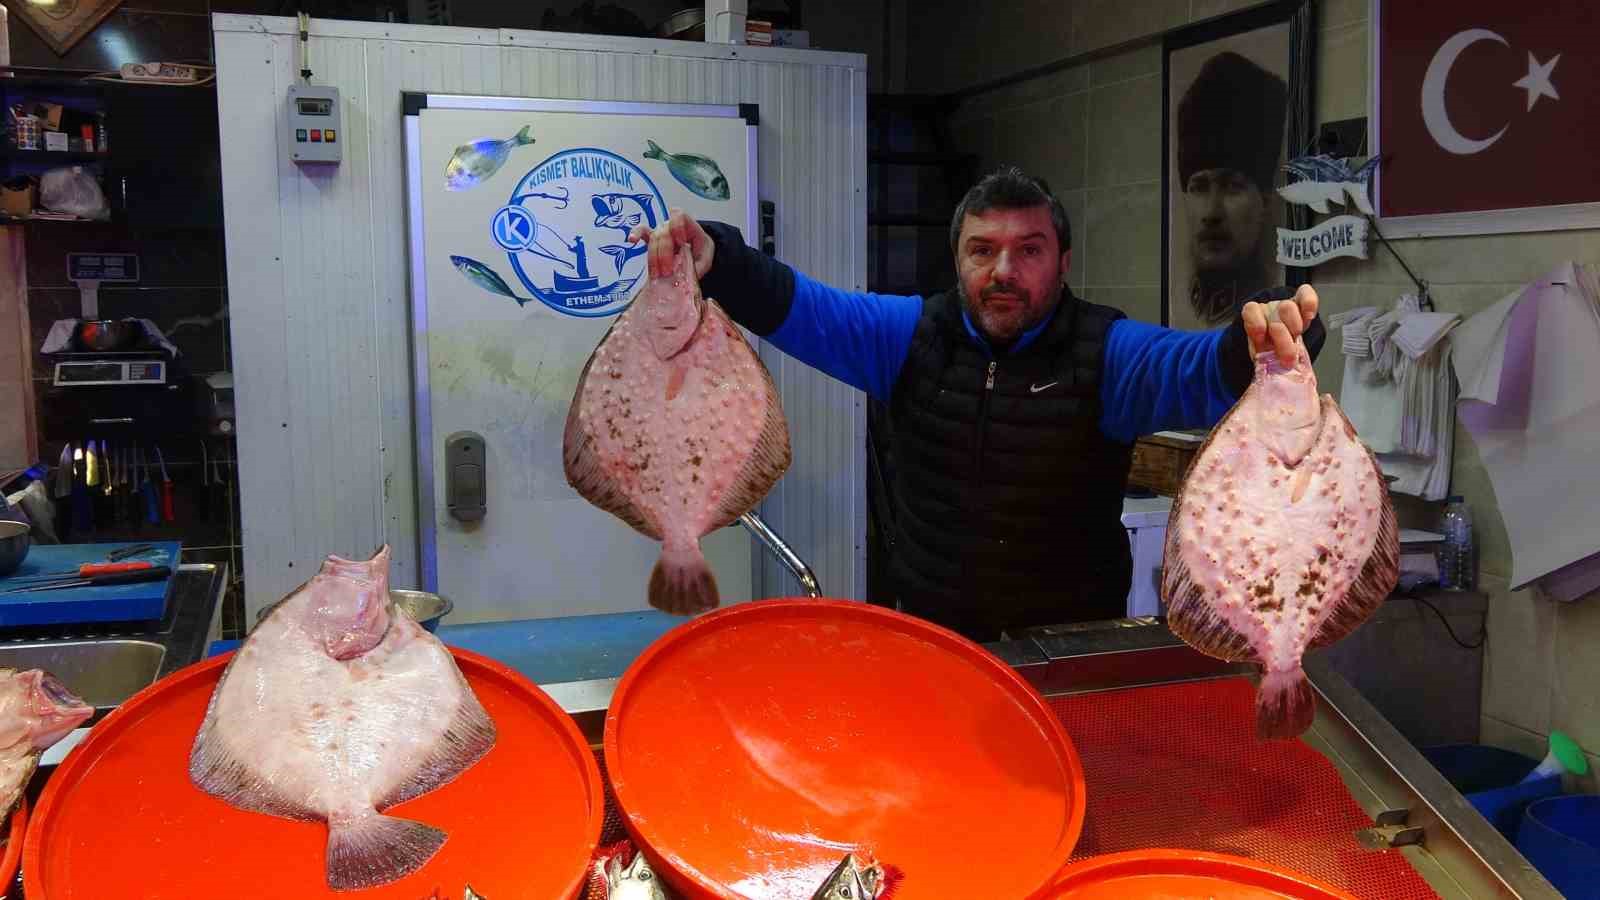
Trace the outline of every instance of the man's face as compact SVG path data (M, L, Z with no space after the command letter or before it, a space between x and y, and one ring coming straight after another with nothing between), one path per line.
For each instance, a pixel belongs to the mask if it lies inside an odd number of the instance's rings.
M1189 220L1194 262L1197 272L1237 270L1252 258L1259 244L1266 215L1265 197L1254 181L1235 169L1209 169L1193 173L1185 186L1185 206Z
M981 214L966 214L961 226L956 255L960 291L968 313L981 332L989 339L1004 346L1045 319L1060 301L1062 283L1070 265L1070 250L1061 251L1047 205L1018 209L991 209Z

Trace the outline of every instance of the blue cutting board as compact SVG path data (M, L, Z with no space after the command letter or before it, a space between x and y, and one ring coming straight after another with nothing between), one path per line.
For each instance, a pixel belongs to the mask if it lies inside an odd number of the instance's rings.
M163 616L171 587L171 576L167 580L97 587L83 587L0 595L0 627L67 625L96 622L157 620ZM0 592L39 583L21 581L29 576L71 570L85 563L104 562L108 552L140 543L151 543L155 547L126 561L148 561L155 565L167 565L176 573L182 544L176 541L50 545L34 544L19 570L0 580Z

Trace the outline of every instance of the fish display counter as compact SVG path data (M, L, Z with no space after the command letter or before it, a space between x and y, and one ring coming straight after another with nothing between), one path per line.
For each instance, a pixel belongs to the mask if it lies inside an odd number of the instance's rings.
M1312 725L1297 738L1265 741L1255 734L1256 672L1191 650L1157 618L1042 628L982 646L897 613L848 600L777 600L735 605L688 621L656 612L462 625L437 628L495 725L497 745L464 775L389 812L452 834L420 871L390 885L328 891L328 896L405 896L424 880L444 878L432 896L494 899L535 895L513 888L515 871L561 870L569 885L574 854L597 859L583 898L1126 897L1128 880L1240 887L1227 897L1554 898L1560 896L1378 712L1313 652L1306 671L1317 701ZM330 824L227 808L186 783L191 747L233 646L214 645L218 658L180 671L105 721L122 750L90 760L92 740L60 767L69 770L30 824L24 877L47 873L59 880L77 867L50 858L48 829L73 814L81 820L74 840L98 859L143 857L146 871L207 869L230 896L257 896L239 885L299 870L321 880ZM94 798L102 805L117 791L101 768L124 772L125 801L154 814L154 821L82 831L87 818L62 800L71 781L100 779ZM99 892L44 890L36 896L187 896L98 878ZM524 834L561 835L523 858L486 848L518 845ZM669 891L628 893L653 866ZM173 758L155 767L129 756L131 747ZM815 853L803 867L778 859L796 847ZM313 699L330 704L347 689L331 687ZM867 848L839 835L874 835ZM608 848L639 848L602 860Z

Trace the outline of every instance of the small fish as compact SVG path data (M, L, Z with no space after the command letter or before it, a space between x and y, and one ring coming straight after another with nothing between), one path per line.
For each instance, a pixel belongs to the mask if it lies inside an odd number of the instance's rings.
M624 864L626 853L619 851L602 862L595 862L595 868L603 875L607 900L668 900L664 886L654 873L643 853L634 850L631 862Z
M1311 726L1317 702L1301 665L1305 651L1332 644L1350 634L1380 606L1398 581L1398 543L1395 511L1380 466L1331 395L1320 394L1305 344L1296 338L1296 362L1283 367L1274 350L1258 354L1253 381L1193 457L1170 512L1160 587L1172 631L1203 654L1228 661L1257 663L1264 670L1257 692L1256 731L1262 739L1294 738Z
M488 900L488 898L481 895L474 891L469 883L465 888L462 900Z
M526 125L512 138L504 140L484 138L457 147L447 166L446 175L446 188L451 191L462 191L474 187L490 178L503 166L512 150L518 147L535 143L535 139L530 135L531 125Z
M811 900L888 900L893 894L900 880L899 873L891 868L878 863L866 854L851 853L846 855L812 896Z
M731 195L729 184L716 162L706 157L694 154L674 154L666 152L652 140L647 140L648 148L643 157L664 161L674 178L695 194L710 200L728 200Z
M1278 193L1288 202L1306 205L1318 213L1327 213L1330 201L1343 206L1347 196L1359 210L1368 215L1375 215L1368 196L1367 184L1382 158L1374 157L1352 172L1346 161L1323 154L1300 157L1287 163L1284 168L1301 179L1278 189Z
M449 257L455 268L474 284L490 292L514 299L519 305L525 305L529 300L517 296L501 277L486 265L468 257L453 255Z

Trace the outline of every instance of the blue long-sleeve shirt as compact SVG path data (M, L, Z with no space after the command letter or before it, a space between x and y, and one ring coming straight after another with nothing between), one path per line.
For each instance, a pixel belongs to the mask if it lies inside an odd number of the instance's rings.
M821 283L745 245L738 230L722 223L703 221L716 246L712 269L702 282L708 296L716 296L731 315L785 353L886 403L907 357L923 305L923 297L842 290ZM1228 327L1191 333L1124 318L1113 322L1107 334L1101 376L1102 432L1112 440L1127 443L1156 430L1210 428L1230 409L1249 382L1254 368L1241 322L1237 319ZM1319 319L1313 321L1303 337L1314 360L1325 336ZM1012 354L1027 346L1050 324L1049 317L1004 351ZM969 337L992 356L994 352L964 312ZM1263 291L1259 298L1287 298L1287 290Z
M1100 425L1107 437L1126 443L1157 430L1211 427L1238 400L1225 383L1216 352L1224 330L1185 332L1127 319L1113 321L1106 339L1101 386L1103 412ZM845 291L824 285L796 271L793 299L786 319L765 339L786 353L886 403L907 356L923 304L923 297ZM1049 318L1015 341L1009 353L1025 348L1050 324ZM993 355L993 351L968 318L967 331L975 343Z

